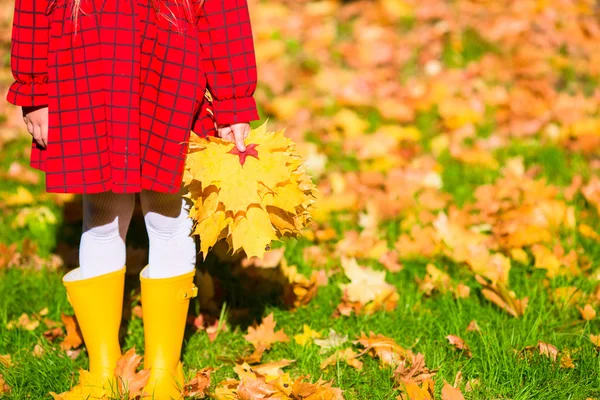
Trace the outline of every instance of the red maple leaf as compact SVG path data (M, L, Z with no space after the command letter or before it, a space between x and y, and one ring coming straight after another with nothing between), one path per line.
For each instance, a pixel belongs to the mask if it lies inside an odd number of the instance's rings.
M255 144L250 144L246 146L246 151L244 152L240 152L235 145L229 153L234 155L238 155L240 160L240 164L243 166L246 160L246 157L251 156L257 158L255 159L259 159L258 154L256 148L259 145Z

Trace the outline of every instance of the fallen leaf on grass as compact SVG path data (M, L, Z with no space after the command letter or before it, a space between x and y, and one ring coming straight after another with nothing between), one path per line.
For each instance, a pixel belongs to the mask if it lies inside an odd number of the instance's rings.
M394 380L399 383L409 381L418 383L433 378L436 374L436 370L430 370L425 365L425 355L418 353L400 362L394 372Z
M480 332L480 328L475 320L471 320L466 330L467 331L473 331Z
M410 350L405 349L399 345L391 338L379 334L375 335L372 331L367 338L367 336L361 332L361 336L353 343L359 343L365 348L360 354L368 353L371 355L380 359L382 363L396 368L401 363L408 358L412 362L414 355Z
M244 400L250 400L268 398L287 398L291 392L291 381L289 374L285 373L279 368L275 366L268 370L273 375L267 376L255 370L247 364L235 365L234 370L238 375L240 380L236 390L237 399Z
M321 339L314 339L314 343L318 346L321 347L320 354L326 353L330 349L338 347L348 341L348 336L346 335L343 336L339 334L332 329L331 328L328 337Z
M193 320L193 325L199 330L204 330L207 334L208 337L211 342L215 340L220 332L223 331L223 332L227 331L227 325L223 322L222 324L218 318L212 317L207 314L200 314Z
M343 292L342 300L336 309L335 316L340 315L348 316L352 313L369 315L380 310L390 311L395 310L399 297L395 287L385 281L385 271L376 271L370 268L359 266L354 258L342 258L342 266L346 275L351 281L349 284L338 284Z
M417 282L419 285L419 290L427 296L432 296L433 291L437 291L441 293L444 293L451 289L452 281L449 275L436 267L432 264L427 264L426 269L426 275L422 280L417 277Z
M370 268L359 266L354 258L342 258L342 266L346 276L352 281L347 284L340 284L341 289L347 293L349 302L357 302L364 305L376 299L378 295L385 291L394 290L395 292L395 287L385 281L385 271L376 271Z
M595 347L596 345L597 350L599 350L600 352L600 335L590 334L590 340Z
M594 319L596 316L596 312L594 308L589 304L587 304L582 308L578 307L578 309L582 317L585 321L589 321Z
M584 237L595 240L599 242L600 242L600 234L597 233L591 226L584 224L579 224L578 229L579 233Z
M379 258L379 262L389 271L393 273L401 271L403 268L402 264L399 261L399 256L397 250L392 250L385 253Z
M274 320L273 312L263 319L261 324L255 327L248 327L248 334L243 337L254 346L257 347L260 342L267 348L269 348L273 343L280 342L285 342L289 341L289 337L285 333L283 329L276 332L274 330L276 323Z
M309 279L297 271L297 267L293 265L288 266L284 259L281 263L280 268L283 274L287 279L283 295L285 304L297 308L307 304L316 297L318 290L318 276L315 270Z
M37 185L40 181L40 175L30 168L23 165L15 161L10 164L5 178L25 184Z
M344 400L342 389L332 387L331 382L323 381L320 379L315 383L303 382L304 377L299 377L294 382L292 389L292 398L300 400Z
M470 392L474 390L479 384L480 386L480 380L478 379L470 379L467 383L465 387L465 392Z
M9 367L10 367L12 363L10 354L6 354L8 355L0 355L0 364L1 364L8 368Z
M538 348L541 355L545 355L553 361L557 361L558 350L556 347L550 344L542 342L543 341L538 341Z
M459 388L454 387L448 383L449 382L444 381L444 385L442 389L441 396L442 400L465 400L464 396L460 390Z
M210 384L210 377L211 373L215 370L214 368L206 367L196 373L194 377L184 385L183 396L190 397L204 397L208 395L207 389L209 388Z
M63 336L64 334L63 329L59 327L55 327L57 328L50 329L44 332L43 335L48 341L52 342L56 339Z
M128 395L128 398L133 398L144 395L143 389L148 382L150 374L150 370L143 369L137 373L137 369L143 357L135 353L135 348L130 348L118 361L115 370L115 374L117 377L119 394L124 395Z
M76 349L82 344L83 340L78 326L77 321L75 316L68 316L64 314L61 314L61 319L65 325L66 332L66 336L60 346L64 350Z
M43 347L42 347L39 343L35 345L33 350L32 353L34 357L42 357L45 351Z
M6 326L9 331L16 328L20 328L24 329L28 331L32 331L36 329L40 324L40 320L32 320L25 312L15 321L10 321Z
M565 369L569 368L570 369L574 369L575 367L575 365L572 358L569 354L563 354L560 360L560 364L561 368L565 368Z
M321 335L318 331L312 330L307 324L303 324L303 333L295 335L294 338L296 342L297 343L302 346L306 345L308 343L314 339L319 337L320 339Z
M261 360L264 352L265 351L267 350L266 346L262 343L258 343L256 347L254 347L254 350L250 355L246 356L242 356L237 359L238 364L243 364L244 362L250 364L256 364L260 363Z
M484 297L511 315L516 318L523 315L526 309L528 302L528 298L526 297L522 299L517 299L515 293L507 288L504 284L499 282L495 283L491 283L487 281L479 275L476 275L476 280L485 287L481 290Z
M336 351L335 353L321 362L320 367L322 369L326 369L328 366L335 365L340 361L344 361L345 362L352 367L358 370L361 370L363 366L363 363L357 359L357 353L349 347L345 349Z
M470 291L471 291L470 287L461 283L460 283L455 287L453 292L456 298L468 298L470 295Z
M446 336L446 338L452 346L453 345L457 349L463 351L468 358L471 358L472 356L471 350L469 348L464 339L454 335L450 335Z
M0 372L0 395L5 394L6 392L6 394L10 393L11 389L10 388L6 383L2 374Z
M431 379L426 379L420 386L417 382L411 381L407 381L403 382L401 389L404 393L396 397L399 400L434 400L434 381Z

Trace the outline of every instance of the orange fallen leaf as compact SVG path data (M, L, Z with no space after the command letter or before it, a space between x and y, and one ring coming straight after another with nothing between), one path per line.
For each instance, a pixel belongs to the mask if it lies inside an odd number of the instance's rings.
M466 330L469 331L473 331L480 332L480 328L475 320L471 320Z
M58 338L63 336L64 334L63 329L59 327L55 327L57 328L50 329L44 332L43 335L47 340L51 342Z
M459 388L454 387L448 383L449 382L444 381L444 385L442 389L441 396L442 400L465 400L464 396L460 390Z
M77 321L75 316L68 316L64 314L61 314L61 319L65 325L66 332L66 336L60 346L64 350L68 350L78 348L82 344L83 340L78 326Z
M1 364L8 368L9 367L10 367L12 363L10 354L6 354L8 355L0 355L0 364Z
M538 341L538 348L541 355L544 355L549 358L553 361L557 361L558 350L556 347L550 344L542 342L543 341Z
M600 335L590 334L590 340L594 346L596 346L597 349L600 350Z
M465 341L461 338L457 336L453 335L449 335L445 337L449 342L449 343L455 347L459 350L464 351L465 355L469 358L473 357L471 351Z
M141 396L144 394L143 389L149 381L150 371L144 369L138 372L137 369L143 357L135 353L135 348L130 348L118 361L115 370L115 374L118 380L118 386L119 394L130 396L127 398L134 398L137 396Z
M582 317L585 321L589 321L594 319L596 316L596 312L594 308L589 304L587 304L582 308L578 307L578 311L579 310Z
M250 355L246 356L242 356L237 359L237 362L241 364L245 363L252 364L256 364L260 363L261 360L264 352L267 348L266 347L263 343L259 342L252 353Z
M20 328L24 329L28 331L32 331L36 329L40 324L40 320L32 320L27 314L23 313L16 321L10 321L7 325L7 329L10 330L16 328Z
M248 327L248 334L244 336L245 339L256 347L257 347L260 342L268 348L274 343L279 342L285 342L289 341L289 337L285 333L283 328L276 332L274 330L276 323L274 320L273 312L263 319L261 324L255 327Z
M305 377L298 377L294 382L292 386L292 398L306 400L344 400L342 389L332 387L331 382L323 381L320 378L316 383L304 382Z
M420 386L417 382L411 381L404 381L401 389L404 393L397 397L397 399L402 400L434 400L434 381L431 379L426 379Z
M432 378L436 375L437 370L431 370L425 366L425 356L420 353L414 355L414 354L399 363L397 367L394 371L394 380L401 384L404 382L409 381L419 383Z
M349 347L345 349L336 351L335 353L321 362L320 367L322 369L326 369L328 366L335 365L340 361L344 361L345 362L352 367L358 370L361 370L363 366L363 363L357 359L357 353Z
M384 365L397 366L409 357L411 363L414 356L412 352L403 348L399 345L391 338L378 334L377 336L371 331L368 337L363 332L361 335L354 343L359 343L365 348L359 355L367 352L373 356L377 356Z
M39 343L35 345L33 350L32 352L33 356L37 357L41 357L44 354L45 350Z
M196 373L196 375L189 382L185 383L184 387L183 396L196 397L204 397L208 395L207 391L210 385L210 374L216 369L208 367L205 367Z
M575 365L572 358L569 354L563 354L560 360L560 364L561 368L570 369L574 369L575 367Z
M399 256L397 250L386 251L379 259L379 261L389 272L400 272L403 268L402 264L399 261Z
M470 291L471 291L470 287L461 283L459 283L454 289L454 294L456 298L468 298L470 295Z
M11 389L10 388L6 383L2 374L0 372L0 395L5 394L6 392L6 394L10 393Z
M528 298L517 299L515 293L509 290L507 286L500 282L494 283L490 283L480 276L476 274L476 280L485 287L481 291L484 297L514 317L518 317L523 315L526 309L528 302Z
M244 364L235 366L234 370L239 376L240 380L236 390L237 399L242 400L250 400L268 398L284 398L291 393L291 381L288 374L283 372L280 368L285 365L278 365L266 367L270 375L268 378L264 374L254 370L255 367L251 367L245 363Z

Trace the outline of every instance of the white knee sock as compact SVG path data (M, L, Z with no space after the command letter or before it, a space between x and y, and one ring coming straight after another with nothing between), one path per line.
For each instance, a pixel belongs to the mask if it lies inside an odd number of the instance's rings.
M110 192L83 195L83 233L81 239L79 252L80 272L81 279L89 278L120 270L125 266L126 256L126 250L125 239L135 205L135 194L117 194Z
M166 278L181 275L194 270L197 252L195 242L191 234L193 223L188 217L189 207L180 194L168 194L150 191L142 191L140 197L149 239L149 259L148 278Z

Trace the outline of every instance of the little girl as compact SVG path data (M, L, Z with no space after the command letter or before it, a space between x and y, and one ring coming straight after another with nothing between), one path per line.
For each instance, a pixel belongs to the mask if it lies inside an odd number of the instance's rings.
M253 93L256 85L256 65L250 21L246 0L206 0L202 3L190 0L16 0L12 40L11 65L15 81L8 94L8 101L23 108L24 121L33 138L31 165L46 172L47 192L83 193L83 233L80 246L80 267L66 274L63 280L88 350L91 374L109 385L114 383L113 371L121 352L118 340L124 289L125 239L134 208L135 194L139 192L149 239L149 265L140 273L145 336L145 367L152 372L145 392L153 399L179 399L183 378L180 355L189 300L197 294L193 282L196 253L187 206L180 191L190 129L200 136L215 135L235 142L239 151L245 151L244 140L250 129L248 122L258 119ZM204 96L207 88L212 96Z

